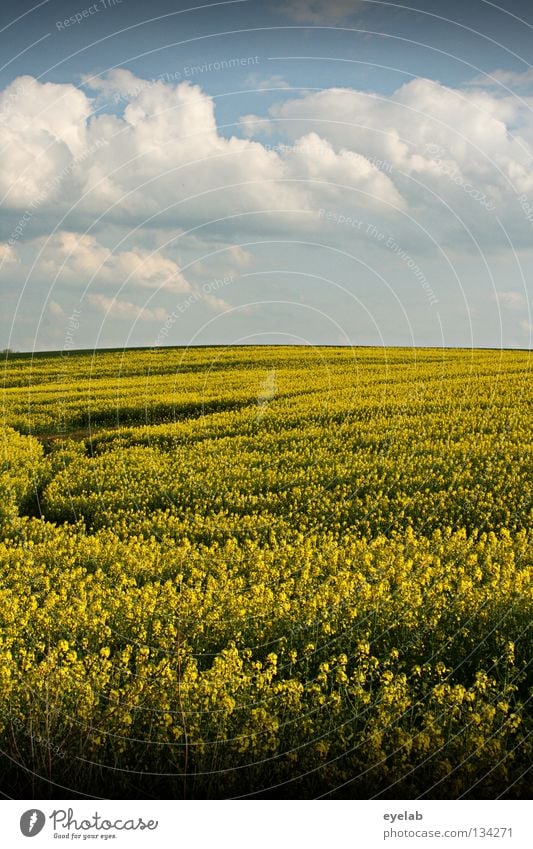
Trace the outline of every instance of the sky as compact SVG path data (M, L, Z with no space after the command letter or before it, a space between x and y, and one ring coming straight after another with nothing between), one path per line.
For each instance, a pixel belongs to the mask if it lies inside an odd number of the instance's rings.
M399 3L357 0L230 0L218 3L122 0L44 0L34 2L5 2L0 11L1 64L0 71L0 348L37 351L173 345L238 344L377 345L531 348L533 243L533 8L526 0Z

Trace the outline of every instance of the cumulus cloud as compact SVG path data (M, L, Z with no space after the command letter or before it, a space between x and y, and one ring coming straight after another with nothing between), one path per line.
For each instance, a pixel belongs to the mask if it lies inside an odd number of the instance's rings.
M86 299L94 306L98 312L108 317L118 319L148 321L155 321L159 322L164 321L168 318L168 313L166 309L162 307L151 308L133 303L129 301L118 298L112 298L100 293L90 293Z
M259 133L264 136L272 136L275 131L275 126L269 117L258 115L253 113L249 113L240 117L239 122L239 128L243 135L248 138L252 138Z
M252 256L250 252L238 245L233 245L228 249L227 253L230 260L238 266L243 267L249 267L252 262Z
M516 291L497 291L494 295L494 299L503 307L510 310L518 310L525 309L527 305L527 300L524 294Z
M213 310L218 313L223 313L230 309L231 309L231 305L223 299L214 295L208 294L203 293L200 298Z
M4 243L0 243L0 266L7 264L15 263L18 261L16 253L12 246Z
M48 311L53 318L60 320L66 319L66 314L62 306L56 300L51 300L48 304Z
M416 170L435 157L427 154L429 146L444 149L459 166L474 169L480 174L496 179L498 166L508 166L512 161L517 170L522 167L524 181L530 176L525 166L530 153L508 135L509 125L513 124L520 109L519 103L494 97L486 92L465 92L452 89L431 80L419 78L403 85L390 97L350 89L332 88L287 100L270 108L270 116L289 136L296 137L307 131L314 130L338 146L344 146L369 157L381 156L398 168Z
M288 89L292 86L280 75L265 76L255 73L247 76L244 82L245 86L259 91L271 89Z
M118 68L105 75L82 74L82 84L91 91L91 95L97 94L99 105L126 103L134 98L143 91L154 85L159 86L164 84L162 80L157 81L145 80L137 76L127 69Z
M426 269L432 285L444 287L451 271L435 259L443 247L461 261L461 282L481 279L463 273L465 267L474 267L472 241L460 239L467 225L476 233L480 252L505 269L497 300L479 295L478 309L497 315L499 307L515 330L527 314L520 292L521 277L508 274L509 238L519 259L529 263L533 215L533 97L527 93L528 73L514 79L502 72L497 79L522 92L521 96L479 83L455 88L424 78L412 79L387 96L340 86L298 94L283 88L283 79L255 80L256 87L278 83L277 101L262 113L245 116L233 131L217 124L216 100L192 82L146 81L125 70L84 79L83 91L68 83L43 83L25 75L0 91L0 141L2 145L0 241L0 276L11 285L25 282L30 269L36 284L58 285L46 319L65 319L62 309L88 285L93 311L130 321L160 321L178 300L223 313L240 294L239 289L200 288L216 278L249 269L253 262L278 266L294 250L298 270L308 261L314 273L324 271L316 259L326 241L341 248L334 272L353 282L353 268L342 265L341 252L381 268L392 267L393 286L403 287L400 252L390 248L389 235L417 267ZM302 18L345 14L346 3L294 2L287 7ZM259 284L249 274L245 284L259 301ZM435 265L422 263L418 257L429 245ZM342 226L341 221L361 222L361 227ZM260 240L277 242L278 247L260 246ZM349 12L362 7L350 2Z
M33 240L30 244L37 256L32 274L37 279L42 278L51 281L57 278L63 283L78 286L83 286L89 283L126 285L130 288L182 293L190 291L191 287L176 262L159 252L151 253L144 250L128 250L115 252L98 241L93 235L76 233L67 231L60 231L47 239L41 238Z
M496 210L517 244L530 243L530 232L518 199L533 197L533 173L530 164L533 153L533 99L497 96L488 91L454 89L429 79L417 78L401 86L390 97L346 88L332 88L288 98L273 105L269 110L273 128L295 142L304 135L313 132L332 145L335 151L348 150L358 153L385 172L413 212L434 225L437 238L442 239L456 231L444 230L442 208L450 208L477 230L480 243L492 247L497 234L495 218L487 219L486 211ZM268 125L263 122L249 123L249 132L262 135Z
M310 181L316 181L324 184L323 193L332 196L336 195L338 186L353 188L364 193L369 204L376 198L399 209L404 207L403 199L388 176L382 172L364 156L346 148L336 151L333 145L321 138L317 133L311 132L297 139L294 145L285 149L285 156L289 169Z
M400 197L390 179L375 173L373 181L361 154L356 156L325 146L322 173L319 156L312 158L305 138L287 154L250 139L223 136L218 130L213 99L195 85L185 82L176 85L140 80L128 71L114 71L104 77L85 81L95 90L95 101L69 84L55 85L49 90L36 81L26 79L17 106L22 114L26 109L25 91L29 92L29 114L33 121L39 87L45 88L43 112L30 127L11 116L4 122L6 199L4 206L19 209L29 206L42 215L50 202L56 209L75 207L78 216L85 212L89 219L106 213L115 220L143 222L157 217L159 226L200 223L254 210L313 209L321 205L321 182L341 180L373 192L376 202L398 203ZM111 114L100 98L123 98L123 115ZM100 104L98 113L93 113L96 101ZM43 184L51 190L43 194Z
M114 70L106 75L84 79L84 92L69 84L44 84L28 76L17 79L0 94L0 139L3 144L3 166L0 177L4 211L12 211L13 227L27 209L32 227L47 228L50 213L66 216L66 224L47 246L41 266L50 273L63 263L63 274L87 278L94 274L106 282L126 279L139 288L187 291L187 283L175 262L162 252L151 255L141 248L111 252L97 236L78 237L71 235L95 222L144 231L196 231L215 240L237 241L236 232L258 228L297 233L318 224L316 213L322 207L345 210L348 197L351 213L388 215L405 210L433 223L437 239L446 236L440 210L443 202L481 222L479 238L493 245L494 233L485 223L489 205L525 239L531 236L526 214L515 198L533 196L533 173L530 167L533 145L533 99L504 97L480 88L454 89L423 77L409 81L387 97L348 88L332 88L295 97L280 91L280 100L264 115L241 118L240 135L224 136L217 125L214 100L196 84L142 80L127 70ZM292 4L300 13L319 14L318 4ZM30 238L30 227L21 229L20 242ZM271 133L272 143L258 141ZM4 225L2 240L10 241Z
M87 97L73 85L42 83L27 75L16 79L0 93L0 146L3 152L3 167L0 171L0 194L4 208L23 208L37 202L49 193L45 188L73 161L82 154L87 145L87 122L91 113L91 105Z
M533 68L529 68L523 71L518 71L503 69L496 69L486 73L477 75L469 81L469 85L476 87L498 88L503 87L519 91L533 91Z

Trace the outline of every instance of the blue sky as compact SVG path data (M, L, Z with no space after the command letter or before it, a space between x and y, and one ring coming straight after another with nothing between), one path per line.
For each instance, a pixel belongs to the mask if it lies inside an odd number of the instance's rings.
M101 0L94 2L7 3L0 13L4 63L0 71L0 283L5 308L0 319L1 345L21 350L55 350L70 345L75 314L74 347L255 342L326 344L446 345L528 348L531 337L530 291L533 250L533 12L525 2L418 3L413 6L352 0L194 4Z

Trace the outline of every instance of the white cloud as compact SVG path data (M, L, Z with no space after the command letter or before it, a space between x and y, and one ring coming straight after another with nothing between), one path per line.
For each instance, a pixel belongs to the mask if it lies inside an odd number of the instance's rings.
M65 318L66 314L62 306L56 301L53 300L48 303L48 311L53 317L61 320Z
M398 167L416 167L424 156L426 145L438 143L459 163L477 163L480 172L493 170L498 158L513 156L517 161L526 161L528 151L523 153L508 135L508 126L515 118L519 105L492 96L486 92L464 92L455 90L430 80L420 78L403 85L389 97L349 89L333 88L290 99L272 107L269 114L291 138L313 130L336 145L356 150L364 155L385 157Z
M100 293L90 293L87 297L88 301L96 308L98 312L112 318L130 320L153 321L165 321L168 317L168 311L162 307L150 308L117 298L112 298Z
M257 115L253 113L250 113L243 116L239 119L239 127L242 133L245 137L250 138L260 133L262 135L269 136L273 135L275 131L275 127L272 121L266 116Z
M153 86L160 86L164 84L162 80L154 81L141 79L127 69L118 68L103 76L87 74L82 75L82 82L85 87L97 93L100 105L111 104L116 104L134 99L139 93Z
M108 222L124 229L139 227L139 244L148 228L175 233L199 226L203 238L229 242L239 241L243 230L302 233L320 226L316 213L321 207L363 215L393 215L395 209L409 212L434 228L436 239L449 237L441 219L443 202L481 224L479 240L492 247L495 234L478 195L491 202L514 237L531 238L528 223L515 195L533 196L533 114L529 102L479 89L457 90L427 79L412 79L387 98L348 88L333 88L298 96L285 96L264 115L241 118L241 131L250 138L223 136L217 125L214 99L189 81L175 84L142 80L127 70L116 70L104 76L85 80L86 94L69 84L43 84L27 76L14 82L0 95L0 136L4 144L0 189L7 192L2 208L12 211L13 227L26 208L31 210L31 225L45 233L51 213L68 215L68 226L49 241L39 266L49 277L64 263L62 275L111 283L126 280L138 288L186 292L188 284L176 263L162 251L152 256L143 248L112 252L101 237L72 235L101 217L100 232ZM285 146L255 141L269 133L288 142ZM30 227L21 233L20 242L30 238ZM319 13L313 4L293 4L301 10L305 6ZM1 235L7 243L9 230Z
M303 134L314 132L332 144L336 152L344 149L354 151L381 166L412 210L424 209L425 220L434 222L437 233L442 232L442 209L445 203L472 222L484 223L488 220L483 206L495 208L513 236L519 233L523 243L530 238L516 196L533 196L533 173L530 164L533 153L533 98L523 102L513 97L500 97L481 90L457 90L428 79L418 78L403 85L388 97L346 88L332 88L287 99L272 106L269 111L272 121L271 127L297 141ZM481 243L494 244L494 229L484 225L479 236ZM265 123L255 123L256 133L264 134ZM254 124L249 124L249 131L252 136Z
M130 288L181 293L190 291L191 287L177 264L160 252L152 253L139 249L114 252L88 233L84 235L66 231L60 231L47 239L39 238L32 241L30 245L38 255L32 275L36 278L43 278L51 282L57 278L63 283L80 287L89 283L126 285ZM27 270L21 267L21 274Z
M364 156L345 148L336 151L333 145L321 138L317 133L312 132L297 139L294 145L286 150L285 158L291 170L306 179L324 183L323 193L333 196L337 194L337 185L356 189L365 193L365 205L372 204L373 200L378 199L399 209L404 207L403 199L387 175L382 172Z
M328 148L323 170L317 155L312 162L304 139L288 154L268 148L253 140L222 136L218 131L212 98L188 82L173 85L139 80L129 72L117 71L91 82L99 98L123 93L126 86L129 93L122 118L103 109L91 116L93 104L87 96L70 85L55 85L43 94L45 102L54 96L62 108L45 108L49 118L39 117L34 127L8 121L3 173L10 190L6 206L20 210L33 202L35 213L45 214L48 203L56 210L77 205L76 215L92 220L112 206L114 220L142 222L150 216L158 216L158 224L176 227L255 210L314 209L321 204L323 192L330 198L333 189L319 186L326 180L348 180L351 185L375 191L375 200L397 203L399 196L391 181L379 174L369 181L369 170L361 158ZM33 114L40 83L33 81L25 83L30 94L29 112ZM25 111L25 95L20 95L19 109ZM35 130L46 123L48 131ZM43 185L50 187L43 196Z
M290 84L280 75L263 76L258 73L254 73L247 76L244 82L244 86L259 91L271 89L287 89L291 88Z
M91 112L91 104L87 97L73 85L41 83L28 75L15 80L0 93L0 147L3 152L3 166L0 172L0 194L4 207L22 208L37 203L50 194L49 184L64 168L81 155L87 144L87 121Z
M238 266L243 267L249 267L252 262L252 256L250 252L237 245L234 245L229 248L227 252L230 259L233 262Z
M12 246L4 243L0 243L0 266L17 262L17 256Z
M231 305L223 299L213 295L202 293L201 298L210 308L219 313L223 313L230 309L231 309Z
M527 300L523 293L513 291L497 291L494 295L494 299L503 307L512 310L516 310L525 309L527 306Z
M523 71L515 71L503 69L496 69L486 73L477 75L469 81L469 86L488 88L499 88L503 86L512 90L523 91L533 90L533 67Z

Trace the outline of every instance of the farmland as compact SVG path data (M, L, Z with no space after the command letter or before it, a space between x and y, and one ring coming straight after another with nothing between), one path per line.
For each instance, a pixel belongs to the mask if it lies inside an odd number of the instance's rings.
M0 729L4 790L65 798L65 790L82 795L211 798L245 796L389 798L517 798L525 793L532 758L529 667L532 645L531 361L529 353L467 350L228 347L11 356L4 363L0 524Z

